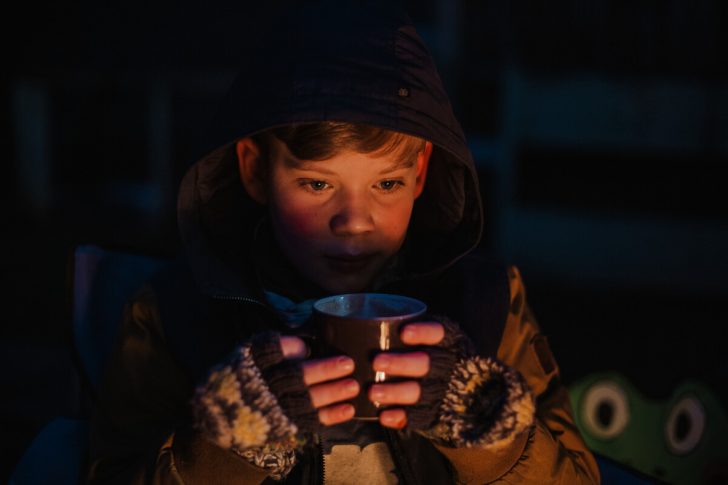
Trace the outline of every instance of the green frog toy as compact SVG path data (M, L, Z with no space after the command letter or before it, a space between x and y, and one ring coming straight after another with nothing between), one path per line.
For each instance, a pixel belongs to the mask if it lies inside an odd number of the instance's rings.
M708 387L698 381L685 381L674 390L670 398L662 401L648 399L625 377L617 373L599 373L590 375L571 384L569 390L576 421L587 444L594 452L658 480L676 484L728 484L728 415L718 398Z

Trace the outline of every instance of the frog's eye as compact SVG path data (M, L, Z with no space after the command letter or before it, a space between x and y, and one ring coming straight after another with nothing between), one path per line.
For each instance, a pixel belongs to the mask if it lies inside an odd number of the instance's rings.
M705 422L706 416L704 408L700 401L696 398L692 396L684 396L671 409L665 425L665 436L668 448L673 453L679 455L686 454L696 448L702 436L705 429Z
M616 382L604 380L594 383L585 393L582 401L581 410L582 420L587 430L597 439L608 440L619 436L628 424L630 417L629 403L625 392Z

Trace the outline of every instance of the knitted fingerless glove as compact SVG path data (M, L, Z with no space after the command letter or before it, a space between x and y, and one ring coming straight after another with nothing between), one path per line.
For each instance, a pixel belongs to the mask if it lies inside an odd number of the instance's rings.
M420 381L422 391L419 403L408 408L408 428L415 430L444 445L455 447L482 447L497 448L508 445L518 435L534 423L535 403L530 389L520 373L493 358L480 357L475 352L473 344L454 322L442 317L436 317L445 328L445 338L440 345L429 350L431 372Z
M442 324L445 330L445 336L439 345L424 347L420 349L429 354L430 360L430 370L427 375L419 380L421 392L419 402L407 408L407 428L414 430L423 430L430 429L437 420L439 404L443 401L451 376L459 358L464 355L474 354L474 348L470 340L459 328L457 324L444 317L432 317L432 319Z
M212 370L205 383L197 388L193 400L193 407L196 429L214 443L223 448L232 450L252 463L269 471L274 478L279 479L288 474L295 464L295 452L319 426L317 411L312 406L307 388L304 383L300 366L295 362L283 360L280 344L280 337L277 333L267 332L253 337L235 350L228 361Z

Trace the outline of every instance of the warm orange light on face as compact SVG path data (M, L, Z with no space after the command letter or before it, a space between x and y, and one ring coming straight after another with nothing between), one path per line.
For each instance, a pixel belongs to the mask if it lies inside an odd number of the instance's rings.
M423 188L431 145L424 150L413 165L404 163L393 155L375 156L349 151L340 152L330 159L319 161L303 161L295 159L282 144L278 143L272 150L267 185L267 199L276 237L284 253L303 275L329 292L336 293L360 291L366 289L401 246L406 234L415 200Z

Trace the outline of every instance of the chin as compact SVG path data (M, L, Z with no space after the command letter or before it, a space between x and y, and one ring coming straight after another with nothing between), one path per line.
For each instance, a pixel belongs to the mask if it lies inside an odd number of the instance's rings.
M363 282L359 279L352 281L347 281L347 277L332 277L324 281L319 281L318 284L324 289L332 294L338 294L357 293L365 291L368 285L368 282Z
M342 294L357 293L364 292L366 287L359 285L342 285L339 284L335 285L331 285L323 286L324 289L333 295L336 294Z

